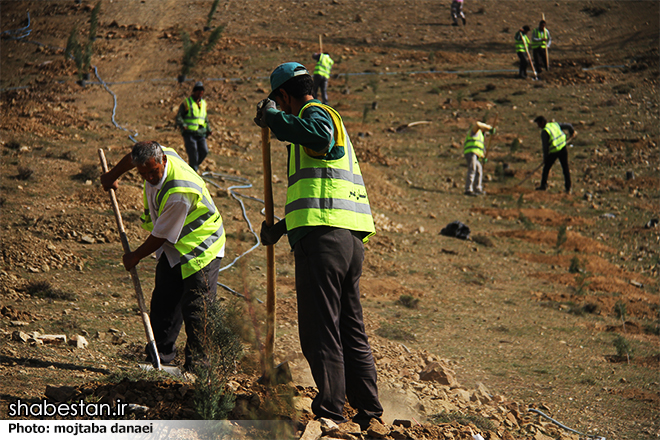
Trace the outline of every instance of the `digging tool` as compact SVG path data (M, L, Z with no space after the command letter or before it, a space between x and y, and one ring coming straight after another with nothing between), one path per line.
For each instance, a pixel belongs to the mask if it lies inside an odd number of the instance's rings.
M162 366L160 360L154 337L152 328L146 307L139 279L135 266L129 271L132 279L148 344L147 348L152 360L153 369L162 370L175 375L182 375L181 371L177 367ZM131 251L125 231L116 196L114 189L110 189L109 194L120 236L120 238L125 254ZM103 150L99 148L98 152L102 167L103 173L108 172L108 168L105 156ZM147 369L152 367L147 364L140 364L140 368Z
M321 53L322 55L323 51L322 36L323 35L319 34L319 53Z
M516 184L515 183L514 188L519 186L526 181L540 169L544 164L544 162L543 161L540 165L530 172L528 174L526 177Z
M273 370L273 353L275 329L275 306L276 302L274 245L266 245L267 255L267 325L264 358L264 377L268 383L275 379L276 375ZM267 127L262 127L262 152L264 172L264 189L265 221L267 226L273 226L274 222L274 210L273 205L272 182L271 153L270 148L270 129Z
M546 66L546 70L549 71L550 64L549 63L549 54L547 46L547 43L545 49ZM542 13L542 18L544 22L545 20L545 15L546 14ZM547 22L546 25L547 27Z
M523 45L524 43L526 53L530 63L530 65L534 74L535 80L538 80L538 76L536 71L526 42L523 37Z
M495 134L491 134L489 137L488 143L485 150L484 155L484 165L487 161L487 156L491 146L492 140ZM492 126L493 130L496 128L499 116L498 112L496 115L495 120Z

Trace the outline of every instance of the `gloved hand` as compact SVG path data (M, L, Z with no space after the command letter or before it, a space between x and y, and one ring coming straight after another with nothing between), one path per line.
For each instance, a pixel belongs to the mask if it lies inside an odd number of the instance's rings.
M492 127L490 131L488 132L492 135L496 134L496 127Z
M262 222L260 234L260 238L263 245L268 246L277 243L284 233L286 233L286 224L285 220L282 220L272 226L268 226L265 221Z
M263 128L267 128L265 116L267 109L276 109L276 104L273 100L266 98L258 103L257 108L256 116L254 119L255 124Z

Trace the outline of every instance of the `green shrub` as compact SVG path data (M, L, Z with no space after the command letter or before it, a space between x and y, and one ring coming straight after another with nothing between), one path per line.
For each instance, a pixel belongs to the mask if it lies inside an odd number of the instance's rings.
M401 295L397 301L396 302L396 303L408 308L412 309L416 309L418 307L419 303L419 298L416 298L410 295Z
M194 399L194 406L199 416L205 420L213 420L226 419L234 406L234 396L225 390L226 383L242 353L242 346L240 341L227 318L229 313L217 301L211 304L206 304L201 317L201 327L200 336L202 348L206 356L204 360L197 358L196 367L193 371L197 376Z
M633 350L628 340L626 340L622 335L617 335L614 339L613 344L616 350L617 356L620 358L624 358L628 359L632 358Z

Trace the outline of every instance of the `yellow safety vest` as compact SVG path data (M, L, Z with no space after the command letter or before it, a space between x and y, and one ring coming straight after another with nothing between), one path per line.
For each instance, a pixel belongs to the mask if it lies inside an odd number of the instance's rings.
M548 35L548 31L546 27L543 31L542 33L539 28L535 28L533 31L533 37L530 46L532 49L539 48L546 48L547 42L548 41L534 41L534 39L538 39L545 38L547 39Z
M332 108L321 103L309 102L300 110L299 118L308 106L319 106L328 112L333 122L335 138L335 147L343 147L345 151L344 157L333 160L327 160L309 155L303 145L289 145L287 200L285 210L285 217L288 230L306 226L329 226L367 233L362 242L367 242L369 237L376 233L366 190L359 165L352 145L340 115Z
M463 154L473 153L480 157L485 157L484 135L481 130L478 130L476 134L473 137L471 129L467 135L465 141Z
M207 107L207 102L202 98L199 106L192 97L188 97L185 101L186 107L188 111L183 119L184 123L184 128L189 131L197 131L201 125L201 127L206 127Z
M515 39L515 44L516 52L526 52L526 48L525 45L529 46L530 42L526 34L525 34L520 31L519 31L515 34L514 41Z
M549 148L549 153L555 153L565 148L566 144L566 135L561 129L558 123L554 122L549 122L545 124L544 130L549 134L550 138L551 144Z
M179 239L173 246L180 252L182 278L186 278L207 266L217 255L226 241L222 218L216 207L203 179L183 161L174 149L163 147L163 152L167 155L168 163L167 175L161 188L156 195L159 217L169 197L173 193L184 193L197 195L194 208L186 217ZM144 212L142 216L142 227L150 232L154 229L149 211L146 190L143 192Z
M313 72L314 75L319 75L325 78L329 78L330 76L331 69L334 63L330 56L322 52Z

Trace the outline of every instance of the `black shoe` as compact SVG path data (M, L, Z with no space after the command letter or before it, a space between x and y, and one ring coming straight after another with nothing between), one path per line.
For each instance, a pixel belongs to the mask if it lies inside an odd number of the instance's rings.
M535 189L537 191L546 191L547 188L546 187L542 187L540 186Z
M459 26L457 22L453 22L455 23L452 23L452 26Z
M466 23L466 19L464 18L462 18L463 24L465 27Z

